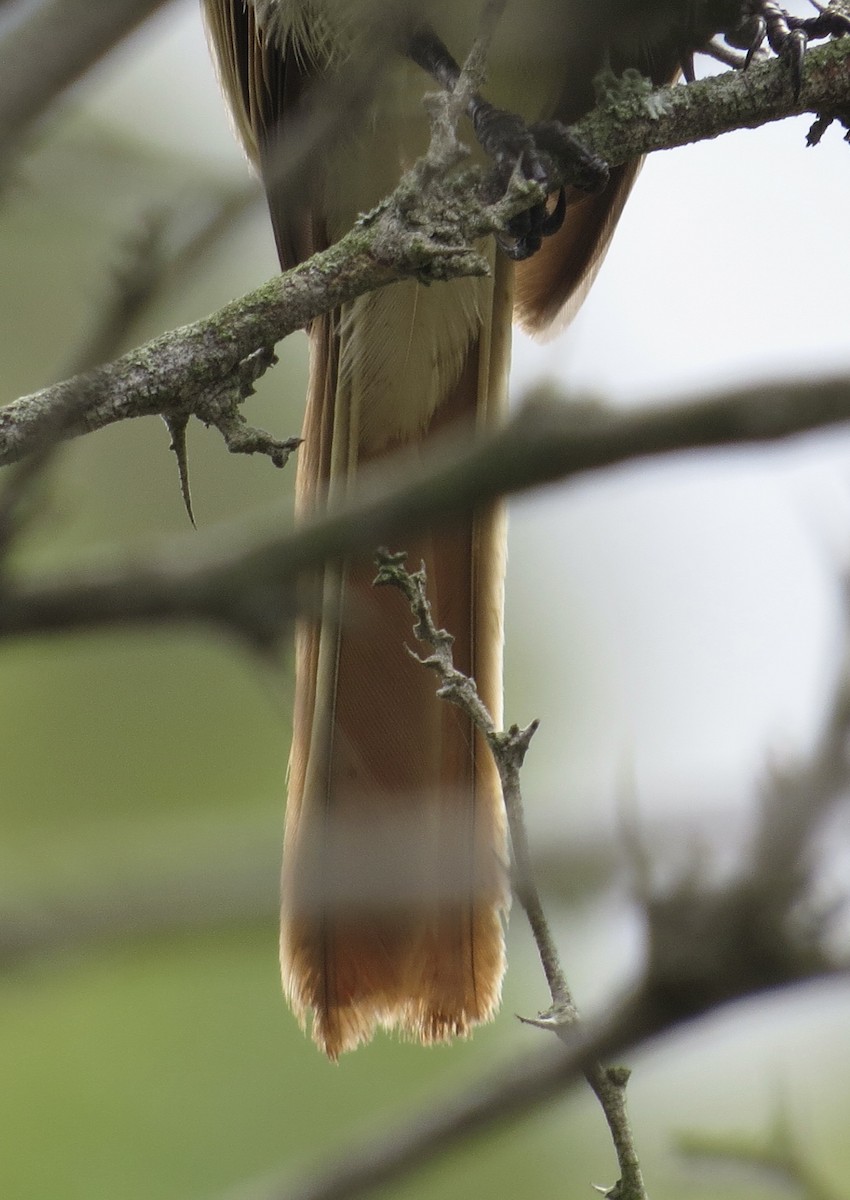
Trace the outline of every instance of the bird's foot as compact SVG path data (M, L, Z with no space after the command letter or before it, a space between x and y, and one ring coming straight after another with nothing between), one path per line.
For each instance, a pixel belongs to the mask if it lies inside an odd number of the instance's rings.
M497 240L502 249L511 257L518 260L527 258L540 249L543 239L557 232L562 226L566 210L566 184L592 194L603 189L608 179L608 168L604 161L590 152L558 121L548 121L529 124L517 115L476 97L470 113L479 144L495 165L499 186L505 190L515 172L544 189L548 194L547 200L533 206L514 217ZM567 184L555 181L566 178Z
M740 22L724 34L728 43L746 51L746 66L766 42L772 51L788 66L795 96L800 96L804 57L809 41L842 36L850 34L850 14L835 2L819 8L817 15L803 18L792 14L773 0L746 0Z

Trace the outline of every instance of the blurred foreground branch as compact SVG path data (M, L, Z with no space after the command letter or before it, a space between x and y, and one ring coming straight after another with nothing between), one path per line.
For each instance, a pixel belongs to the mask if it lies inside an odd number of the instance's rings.
M407 536L435 521L448 521L496 497L669 453L770 442L850 420L850 379L839 377L816 382L766 384L724 393L696 402L681 400L631 411L570 402L550 388L536 391L505 426L470 445L451 440L434 445L429 454L416 462L402 456L379 472L364 473L351 500L292 531L259 538L243 532L228 538L214 530L151 555L48 575L7 575L0 580L0 637L127 624L198 621L212 622L260 647L278 643L286 619L294 614L296 581L305 570Z
M644 967L633 988L562 1046L555 1041L500 1065L465 1089L399 1122L378 1137L366 1138L295 1182L290 1173L243 1185L228 1194L230 1200L349 1200L403 1177L479 1135L526 1117L580 1082L592 1060L605 1060L708 1015L739 999L848 972L847 950L836 951L822 901L816 894L822 831L839 804L846 805L850 791L850 673L844 665L822 733L810 757L795 767L769 776L764 786L760 819L733 872L720 884L690 875L665 892L649 883L641 899L646 930ZM22 924L7 907L2 924L11 922L0 942L8 966L22 953L66 949L68 930L73 944L110 937L208 928L209 920L272 918L275 910L275 864L270 860L259 874L252 840L224 874L224 885L200 866L198 878L156 880L154 888L131 887L108 912L98 912L96 904L63 906L60 914L46 906ZM654 829L643 834L661 869L667 861Z
M470 510L491 498L650 456L705 447L771 441L850 419L850 380L838 379L812 384L784 384L731 392L712 399L623 413L539 392L507 426L474 446L439 447L422 467L406 463L365 483L349 504L286 536L222 543L220 535L139 561L47 577L0 576L0 636L154 621L212 621L262 647L274 644L295 608L295 581L307 569ZM352 1197L399 1176L476 1133L529 1113L609 1057L745 996L847 970L825 947L822 924L810 905L813 837L847 789L850 694L843 679L826 732L810 763L771 782L750 859L721 887L688 877L671 892L643 896L648 949L643 973L627 997L581 1031L558 1030L565 1042L507 1065L465 1093L312 1176L300 1188L272 1182L266 1197ZM165 336L111 365L23 399L0 413L0 463L20 461L54 443L126 418L156 413L179 419L192 413L224 430L236 422L237 407L272 359L278 339L349 299L408 275L429 282L483 271L483 261L469 246L536 198L528 184L495 205L483 203L487 180L477 175L471 201L468 179L441 183L422 210L412 207L410 181L337 246L203 322ZM847 111L850 104L849 48L836 44L810 54L799 104L782 64L773 62L743 74L651 94L638 80L611 92L574 132L613 164L646 152L804 111Z
M135 938L193 936L245 924L276 924L279 917L280 853L265 824L259 830L249 818L228 828L227 835L208 847L209 835L205 827L192 831L194 860L188 865L183 858L177 866L156 857L121 868L119 879L108 882L126 839L121 829L118 848L99 849L86 858L83 885L77 877L62 881L53 874L45 891L8 895L0 901L0 974L33 960L60 955L64 961L116 941L126 944ZM535 871L547 894L560 907L585 901L611 886L623 854L602 834L549 835L533 848ZM646 836L665 855L678 854L695 839L706 845L711 833L704 820L695 828L689 815L688 821L653 822Z
M45 0L19 20L13 20L0 42L0 61L4 64L0 89L0 162L6 172L15 152L35 124L64 92L120 41L171 0Z
M63 963L95 950L148 938L194 937L259 923L275 925L279 912L279 852L267 829L246 839L243 830L236 830L237 837L177 867L156 860L122 869L120 882L107 882L119 851L110 858L93 856L87 884L59 884L52 878L47 894L0 899L0 973L10 972L32 961L57 958Z

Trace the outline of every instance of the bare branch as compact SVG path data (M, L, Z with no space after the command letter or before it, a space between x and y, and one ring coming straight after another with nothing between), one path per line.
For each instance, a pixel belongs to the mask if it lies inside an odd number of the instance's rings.
M570 404L554 390L541 390L532 395L505 426L470 446L454 441L435 443L427 457L412 461L403 455L379 472L363 473L356 495L342 508L331 510L293 532L259 539L244 535L226 540L215 531L141 560L24 579L6 578L0 591L0 637L128 623L210 620L264 644L279 637L282 616L291 615L296 580L303 570L401 538L437 521L463 514L494 498L660 455L707 448L771 442L850 420L850 380L838 377L820 382L779 383L732 391L698 402L678 401L638 410L616 410L593 404ZM220 356L236 356L239 350L222 343Z
M15 895L0 903L0 973L32 958L60 953L64 956L103 942L177 934L195 935L219 929L234 922L273 922L279 917L279 851L264 825L261 831L248 819L234 823L225 842L206 852L203 834L197 834L195 861L176 870L155 860L121 873L120 883L108 886L98 881L114 877L115 857L110 848L90 855L85 874L92 886L81 888L76 881L64 886L53 877L43 893ZM534 854L538 875L550 881L558 903L569 903L610 885L621 855L601 836L554 838L550 835ZM678 844L692 833L690 826L677 828L666 824L653 830L653 845ZM569 881L568 896L564 896L564 880Z
M364 482L352 502L294 533L246 545L205 538L188 555L181 550L123 567L109 566L51 578L0 578L0 636L138 621L204 620L217 622L263 646L274 643L294 608L295 582L304 569L464 512L494 497L659 454L775 440L850 419L850 380L839 378L816 384L784 384L624 414L592 405L570 408L552 394L539 392L506 427L475 446L438 447L423 467L406 464ZM847 785L846 743L850 704L842 691L814 761L774 782L748 870L720 889L692 880L648 902L649 952L644 974L624 1001L580 1033L558 1029L565 1042L501 1069L464 1094L312 1177L300 1189L273 1183L265 1195L306 1200L354 1196L404 1173L497 1122L518 1118L593 1072L616 1093L607 1103L621 1102L626 1078L595 1063L743 996L846 969L828 959L812 926L804 944L789 920L812 884L807 855L820 822ZM407 275L429 282L482 271L482 261L469 247L537 197L527 184L493 206L470 202L486 194L485 177L469 170L463 183L449 179L420 208L412 209L410 181L334 248L206 320L161 338L106 367L26 398L0 412L0 463L35 462L53 443L124 419L156 413L178 420L194 413L239 443L237 403L271 361L275 342L322 312ZM850 110L850 47L837 43L809 54L799 101L782 63L769 62L747 73L654 93L635 77L611 88L573 132L613 164L644 153L806 111L829 115ZM80 16L80 0L55 0L49 7L76 16L80 41L49 41L64 70L38 43L41 95L19 80L0 109L0 147L13 145L59 91L102 50ZM163 0L82 0L103 35L105 7L125 30ZM555 958L548 969L554 999L573 1007ZM791 884L777 886L775 828ZM514 766L526 747L518 730ZM9 495L9 514L19 501L14 489Z
M655 1038L679 1024L668 1011L665 1021L647 990L641 986L601 1021L589 1023L568 1049L557 1044L516 1057L471 1085L465 1092L446 1097L373 1139L365 1140L299 1181L293 1181L288 1172L279 1179L265 1178L230 1191L222 1200L352 1200L388 1183L403 1179L415 1170L484 1133L533 1115L538 1108L557 1099L583 1078L588 1061L604 1059ZM749 993L740 990L737 999Z
M553 1007L538 1020L527 1023L554 1030L567 1045L573 1041L579 1017L542 904L533 869L528 840L519 775L538 721L523 729L513 725L507 732L498 730L477 689L475 681L454 667L452 634L435 626L426 592L427 583L424 565L413 575L404 568L405 555L380 550L376 557L378 572L375 585L393 586L402 592L414 616L414 635L432 651L418 662L435 672L440 681L436 696L457 706L485 737L498 770L511 840L514 891L528 919L549 987ZM600 1102L614 1142L620 1173L619 1182L606 1194L619 1200L646 1200L646 1192L626 1107L626 1088L630 1072L620 1068L606 1068L598 1061L588 1061L584 1076Z

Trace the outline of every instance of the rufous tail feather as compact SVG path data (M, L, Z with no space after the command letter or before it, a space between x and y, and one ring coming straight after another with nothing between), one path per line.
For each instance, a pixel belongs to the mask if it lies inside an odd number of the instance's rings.
M321 616L299 624L296 645L296 705L284 852L281 957L285 989L302 1023L310 1011L314 1040L332 1058L368 1039L379 1025L426 1042L446 1039L492 1017L498 1005L504 968L503 912L508 903L506 835L499 779L485 741L460 710L437 697L435 677L409 656L413 617L397 591L372 587L374 563L360 559L325 571L319 583ZM408 539L404 547L414 567L424 561L435 622L453 633L455 666L473 676L496 722L501 719L502 595L504 568L503 507L495 505L455 525ZM376 455L363 445L358 420L357 373L345 367L345 315L335 314L313 325L310 387L298 481L299 505L303 516L328 497L339 498L355 473L397 446L386 446ZM443 398L421 431L421 443L452 427L467 433L498 418L505 395L511 311L511 266L500 258L480 302L483 312Z

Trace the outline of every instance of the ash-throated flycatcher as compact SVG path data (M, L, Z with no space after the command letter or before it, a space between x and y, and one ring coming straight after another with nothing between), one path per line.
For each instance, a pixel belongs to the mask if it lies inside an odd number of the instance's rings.
M460 710L436 698L433 677L407 655L411 617L397 594L370 586L374 567L357 560L321 576L321 619L304 620L297 630L295 711L283 869L281 954L284 986L299 1019L312 1012L314 1039L333 1059L384 1026L427 1042L445 1039L492 1017L498 1005L504 967L502 920L508 899L506 835L498 776L484 740ZM427 147L429 128L421 97L434 86L426 71L448 86L477 32L482 0L202 0L222 82L247 152L265 180L282 266L287 269L330 244L393 189L402 169ZM638 169L636 163L615 170L601 195L568 193L566 219L537 254L516 265L489 240L490 276L425 287L409 280L366 296L311 324L311 371L297 486L300 513L345 496L362 465L451 427L482 427L497 421L504 407L512 313L537 330L578 305L594 275ZM660 83L675 77L681 46L662 19L672 0L508 0L492 43L486 98L532 122L552 117L568 124L593 105L592 78L606 61L617 71L630 64ZM473 678L497 725L501 719L504 528L501 508L496 504L457 525L409 540L411 561L424 560L436 623L453 633L455 665ZM359 59L369 64L368 101L340 114L338 125L304 156L299 141L325 97L336 105ZM286 178L286 153L303 158L295 178ZM381 38L380 73L374 73L374 49Z

